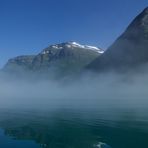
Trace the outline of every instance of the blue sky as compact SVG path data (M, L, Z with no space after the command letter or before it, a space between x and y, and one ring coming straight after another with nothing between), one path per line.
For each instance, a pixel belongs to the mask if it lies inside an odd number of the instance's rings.
M0 0L0 67L5 64L8 59L18 55L33 54L37 53L47 46L53 44L68 41L75 41L79 42L83 44L88 44L98 46L105 49L112 44L115 39L121 34L137 14L139 14L144 8L148 6L148 0Z

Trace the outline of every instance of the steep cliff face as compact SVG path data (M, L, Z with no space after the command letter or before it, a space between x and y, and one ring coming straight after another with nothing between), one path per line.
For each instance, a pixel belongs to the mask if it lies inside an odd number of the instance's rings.
M93 61L93 62L86 67L89 69L91 69L97 71L108 70L112 69L113 70L124 70L133 69L138 66L139 66L148 62L148 8L147 8L143 10L143 12L138 15L128 27L124 33L115 41L111 47L109 47L107 51L102 55L98 58Z

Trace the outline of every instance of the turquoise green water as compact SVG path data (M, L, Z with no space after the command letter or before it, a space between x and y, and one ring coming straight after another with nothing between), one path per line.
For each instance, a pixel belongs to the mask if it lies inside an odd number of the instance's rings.
M35 111L27 110L29 111L15 110L1 110L0 115L0 148L39 148L41 147L46 148L148 148L148 126L146 118L138 118L130 112L124 113L122 117L118 117L110 113L96 112L88 110L80 110L60 109L62 110L48 111Z

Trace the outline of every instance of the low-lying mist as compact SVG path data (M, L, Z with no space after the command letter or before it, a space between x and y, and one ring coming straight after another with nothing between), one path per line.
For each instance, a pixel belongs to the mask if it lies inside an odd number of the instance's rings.
M90 73L82 76L79 78L59 80L46 80L40 79L36 80L24 79L9 79L8 76L2 76L0 79L0 108L11 109L17 109L36 110L40 111L47 110L49 111L66 109L79 111L84 113L85 115L90 116L97 114L102 114L105 118L116 117L120 117L124 113L132 113L137 116L141 118L143 116L146 121L148 100L148 90L147 92L148 84L148 78L147 74L128 75L124 75L111 72L109 73L104 73L99 75Z

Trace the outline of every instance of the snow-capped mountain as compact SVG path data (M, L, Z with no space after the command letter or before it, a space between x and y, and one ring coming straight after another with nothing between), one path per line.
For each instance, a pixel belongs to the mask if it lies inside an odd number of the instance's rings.
M48 47L50 48L57 49L72 48L76 48L87 49L91 50L95 52L99 52L97 53L101 54L105 52L100 48L93 46L79 44L79 43L71 41L72 42L68 42L59 44L52 45ZM46 49L42 51L42 54L50 53L48 52L50 51Z
M20 56L9 60L7 64L5 65L4 70L13 72L11 71L17 72L21 70L27 71L38 72L43 72L48 74L48 72L50 73L55 72L54 75L56 72L56 75L67 75L70 73L74 73L79 71L96 58L101 55L104 51L101 49L93 46L83 45L80 44L76 42L67 42L65 43L51 45L48 47L42 50L39 54L32 56Z

